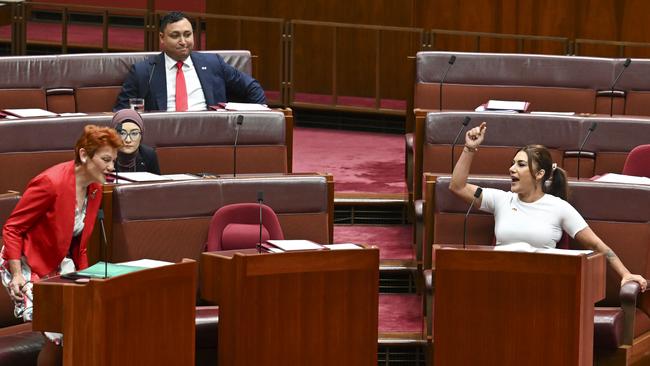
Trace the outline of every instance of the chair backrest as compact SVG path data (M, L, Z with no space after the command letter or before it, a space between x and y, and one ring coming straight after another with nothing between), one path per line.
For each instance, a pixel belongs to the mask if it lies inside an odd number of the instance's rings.
M126 261L146 258L177 262L184 258L199 260L205 249L211 219L217 209L231 204L255 202L257 192L264 191L265 202L277 214L283 235L288 239L305 239L320 243L331 243L333 212L333 183L329 176L306 174L285 176L281 175L255 176L155 183L122 184L115 187L112 193L105 196L105 207L112 206L112 213L107 221L108 236L112 246L109 254L112 261ZM259 223L258 210L253 223ZM267 229L271 237L273 231Z
M162 174L207 172L215 174L233 174L233 143L236 132L236 116L243 115L246 121L240 130L238 138L237 173L286 173L290 171L292 135L292 116L285 117L282 112L204 112L167 112L142 114L147 130L143 142L156 149ZM111 126L112 114L99 115L20 119L3 121L0 125L0 172L0 191L24 189L29 180L48 167L74 158L74 144L86 124Z
M158 52L126 52L122 53L73 54L38 56L18 56L0 57L0 74L4 75L0 82L0 109L15 108L40 108L59 113L68 112L107 112L111 111L125 79L132 65L158 54ZM219 51L197 51L203 53L218 54L223 57L224 61L240 71L248 74L252 73L251 52L242 50L221 50Z
M18 202L21 196L16 192L9 192L7 193L0 194L0 249L3 245L2 234L2 228ZM17 324L22 321L14 317L13 312L13 302L4 288L0 288L0 328Z
M416 71L414 108L439 109L439 83L452 55L456 57L456 61L447 75L443 89L443 110L471 110L491 99L514 100L523 100L531 102L531 111L566 111L596 113L598 91L609 89L615 63L612 59L586 57L519 54L466 53L460 52L418 52L416 59Z
M636 146L628 155L625 161L623 169L623 174L637 176L650 177L650 144Z
M208 231L208 237L206 247L207 251L229 250L238 249L254 248L259 241L260 229L260 225L262 228L262 242L269 240L283 240L284 236L277 216L273 210L268 205L253 203L239 203L224 206L218 209L212 217ZM262 222L260 224L260 212Z

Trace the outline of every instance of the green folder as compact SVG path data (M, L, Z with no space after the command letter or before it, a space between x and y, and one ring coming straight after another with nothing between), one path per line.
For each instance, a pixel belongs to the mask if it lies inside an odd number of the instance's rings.
M107 274L109 278L126 274L146 269L148 269L144 267L140 267L124 265L108 263L107 266ZM104 278L106 273L105 262L98 262L92 266L80 271L77 271L75 274L81 277L100 278Z

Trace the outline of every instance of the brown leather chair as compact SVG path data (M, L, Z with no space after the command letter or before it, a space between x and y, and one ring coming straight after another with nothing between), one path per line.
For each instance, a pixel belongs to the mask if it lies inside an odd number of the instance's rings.
M45 338L38 332L33 332L31 328L31 323L24 323L13 315L13 303L4 287L0 288L0 364L5 365L35 365L37 357ZM4 226L4 224L18 202L21 196L16 192L7 192L0 195L0 229ZM0 249L3 243L0 231Z
M76 54L70 54L39 56L22 56L0 57L0 74L4 75L0 83L0 109L13 108L36 108L47 109L56 113L71 112L111 112L122 85L132 65L158 53L154 52L127 52L125 53ZM252 57L249 51L197 51L204 53L215 53L221 55L227 63L247 74L252 74Z

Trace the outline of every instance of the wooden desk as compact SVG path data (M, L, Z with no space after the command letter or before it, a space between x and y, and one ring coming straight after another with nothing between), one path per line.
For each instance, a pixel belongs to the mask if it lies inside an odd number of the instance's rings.
M181 263L137 272L109 279L96 279L82 285L56 277L34 283L34 305L33 330L59 332L64 333L63 362L64 366L153 365L193 365L195 348L195 310L197 265L195 261L187 260Z
M462 365L545 365L592 365L594 303L604 297L605 281L605 258L600 254L575 256L495 251L493 247L474 247L466 249L434 247L435 252L434 335L434 364L447 366Z
M247 365L333 365L338 366L377 365L378 309L378 279L379 257L377 248L376 249L307 251L271 254L258 254L253 250L203 253L201 260L201 296L220 305L218 354L220 366Z

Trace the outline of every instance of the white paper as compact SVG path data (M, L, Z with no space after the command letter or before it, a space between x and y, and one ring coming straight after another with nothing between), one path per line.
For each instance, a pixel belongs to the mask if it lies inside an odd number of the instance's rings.
M551 254L577 256L585 254L586 255L590 254L594 251L590 250L573 250L554 248L540 248L532 246L528 243L522 242L516 242L518 243L513 243L495 246L495 250L498 251L522 252L535 253Z
M159 181L172 180L159 175L147 172L117 172L118 180L122 179L134 182Z
M116 264L131 266L146 268L155 268L173 264L172 262L148 259L142 259L138 260L119 263Z
M537 115L556 115L569 116L573 116L577 113L573 112L562 112L542 111L531 111L530 114Z
M83 116L87 115L86 113L78 112L66 112L64 113L60 113L59 116Z
M252 103L237 103L229 102L225 104L224 109L232 111L269 111L272 110L265 105Z
M343 250L358 249L362 249L364 248L356 244L350 243L342 243L340 244L330 244L322 245L325 247L331 250Z
M513 243L500 245L496 245L494 250L499 251L525 252L536 252L537 248L536 248L529 244L524 242L516 242L518 243Z
M573 250L554 248L538 248L537 253L551 254L568 255L574 256L583 255L588 255L594 252L591 250Z
M162 177L169 180L175 180L173 181L180 180L191 180L202 179L199 177L194 175L188 174L167 174L165 175L161 175L161 177Z
M25 109L5 109L4 112L9 113L15 115L19 117L56 117L57 114L49 111L37 108L29 108Z
M525 111L527 103L522 101L511 101L493 100L489 100L486 106L487 110L504 110Z
M607 173L594 180L598 182L618 183L641 184L647 185L650 184L650 178L645 177L633 176L611 173Z
M323 247L321 245L308 240L269 240L266 242L285 251L308 250L322 249Z

